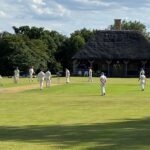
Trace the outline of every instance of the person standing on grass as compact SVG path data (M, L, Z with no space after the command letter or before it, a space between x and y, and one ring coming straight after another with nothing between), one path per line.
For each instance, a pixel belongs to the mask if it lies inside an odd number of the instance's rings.
M38 74L38 80L40 84L40 90L44 89L43 88L45 76L45 73L41 70Z
M20 75L20 70L19 72L18 66L14 71L14 83L18 83Z
M139 78L141 90L144 91L145 85L146 76L145 76L144 72L142 72Z
M100 81L101 91L101 96L104 96L106 94L105 91L105 86L107 79L103 72L102 72L100 77Z
M35 73L33 67L33 65L29 70L29 77L30 83L32 81L33 83L33 74Z
M89 76L88 81L91 82L93 82L92 75L92 68L89 68L89 74L88 72Z
M66 67L66 83L69 83L70 81L70 72Z
M50 86L51 84L51 72L49 71L48 70L45 74L46 87Z

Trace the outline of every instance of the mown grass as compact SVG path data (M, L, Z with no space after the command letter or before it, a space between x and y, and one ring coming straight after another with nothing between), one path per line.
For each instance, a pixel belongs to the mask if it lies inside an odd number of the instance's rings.
M71 78L71 84L68 85L64 84L65 79L61 78L61 84L47 88L42 91L38 89L29 90L16 93L0 93L0 149L5 150L46 150L57 150L61 149L78 150L91 150L95 149L100 150L146 150L150 149L150 104L150 89L149 78L147 81L146 87L144 92L141 92L138 83L137 79L108 79L106 89L107 93L105 97L100 96L99 78L94 78L94 83L88 83L86 78ZM2 88L12 87L15 85L6 79L5 84ZM18 86L29 85L26 79L22 79ZM57 80L53 79L54 84L57 84ZM36 79L34 82L37 83Z

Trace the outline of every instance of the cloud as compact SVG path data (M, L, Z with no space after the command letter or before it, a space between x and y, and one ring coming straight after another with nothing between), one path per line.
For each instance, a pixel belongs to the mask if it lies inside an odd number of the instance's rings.
M46 5L46 3L42 0L33 0L33 3L41 5Z
M112 2L104 2L100 0L73 0L76 2L82 3L83 4L90 5L103 6L108 7L114 3Z
M136 20L140 21L146 25L150 30L150 20L149 16L150 12L150 0L136 0L136 2L131 0L130 1L116 0L0 0L0 17L1 19L0 30L5 30L12 31L11 26L15 25L18 26L24 25L37 26L45 27L47 29L56 30L67 35L75 30L80 29L85 27L89 29L103 29L107 28L111 24L113 24L113 19L118 18L132 20Z
M0 17L6 17L7 16L5 12L4 11L0 11Z
M67 16L65 17L69 16L70 13L69 10L68 10L63 6L62 5L57 3L53 1L43 3L43 2L42 0L39 4L39 2L37 3L33 2L35 3L30 3L29 8L33 15L33 17L42 19L59 18L63 17Z
M69 16L70 11L62 5L60 3L56 3L55 0L20 0L1 0L0 4L1 2L0 10L3 11L5 10L6 14L12 18L16 19L18 18L22 19L27 18L38 19L50 19L51 17L54 18L60 18ZM2 16L2 11L1 14Z

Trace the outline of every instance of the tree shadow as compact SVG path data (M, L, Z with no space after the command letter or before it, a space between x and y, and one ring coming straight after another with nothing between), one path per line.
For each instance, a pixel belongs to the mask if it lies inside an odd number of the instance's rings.
M39 143L43 142L49 144L54 143L58 145L60 149L65 148L71 148L76 145L81 145L79 144L85 145L89 144L88 148L85 149L90 150L96 149L101 150L131 150L144 147L146 146L150 148L150 141L149 143L150 135L150 118L143 118L145 119L129 120L123 122L105 123L86 124L66 125L52 125L46 126L42 125L24 126L0 126L0 141L13 141L32 142ZM91 142L91 145L94 147L89 147Z

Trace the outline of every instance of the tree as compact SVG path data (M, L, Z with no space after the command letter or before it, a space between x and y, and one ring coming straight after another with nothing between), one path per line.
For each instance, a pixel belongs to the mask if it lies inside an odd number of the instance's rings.
M52 70L52 71L54 70L58 70L60 67L61 66L59 62L56 60L55 55L60 49L60 46L61 48L63 42L65 41L66 37L62 35L55 31L52 31L44 30L44 28L31 27L27 26L22 26L18 28L17 27L13 27L13 28L15 32L15 34L20 35L21 35L25 38L23 39L32 39L30 40L37 39L43 41L43 43L47 46L48 50L49 61L48 62L48 68ZM55 68L57 69L54 69Z
M39 27L41 28L35 27L34 26L30 28L29 26L22 26L18 28L14 26L13 27L15 34L18 34L26 36L31 39L40 39L41 38L44 31L44 28L43 28Z
M92 30L86 30L88 29L84 28L83 29L75 31L75 32L71 34L71 37L79 35L80 37L81 35L82 39L83 37L86 43L91 35L92 36L94 34L94 30L90 31Z
M72 58L77 51L82 47L85 45L85 44L94 33L95 32L94 30L92 31L88 30L84 28L85 29L78 30L73 33L72 33L70 38L66 38L62 44L62 45L56 53L56 59L60 61L63 67L64 70L67 66L67 68L72 69Z
M74 36L70 38L67 39L63 44L61 48L61 52L60 50L59 53L58 52L56 56L57 60L59 60L60 61L64 69L67 67L67 68L72 69L72 58L75 53L83 46L85 45L85 41L84 38L78 35L77 35L75 36Z
M75 53L83 46L85 45L89 38L94 32L86 29L78 30L71 34L71 37L69 38L61 34L56 31L52 31L44 30L44 28L33 27L25 26L17 27L13 27L15 34L11 34L7 32L0 34L0 60L1 58L2 62L0 65L0 71L3 72L8 75L12 75L12 72L17 65L23 72L26 72L28 68L32 65L34 66L35 70L39 70L41 68L45 69L49 68L51 71L55 72L59 70L63 67L67 67L72 68L72 58Z
M1 69L0 71L6 75L12 75L15 67L19 67L20 68L22 72L27 72L28 68L33 65L36 71L37 70L40 68L47 69L48 65L49 58L48 53L48 49L46 44L45 44L40 40L35 39L29 40L31 39L25 39L20 35L13 35L9 36L4 36L0 41L0 53L1 53L0 57L1 61L0 68Z
M48 53L50 57L49 64L48 62L48 67L51 71L56 73L58 70L62 69L62 67L59 59L56 59L57 52L58 54L61 50L61 47L63 43L66 39L66 37L62 35L55 31L50 31L52 32L45 30L43 33L41 38L44 43L48 46Z

